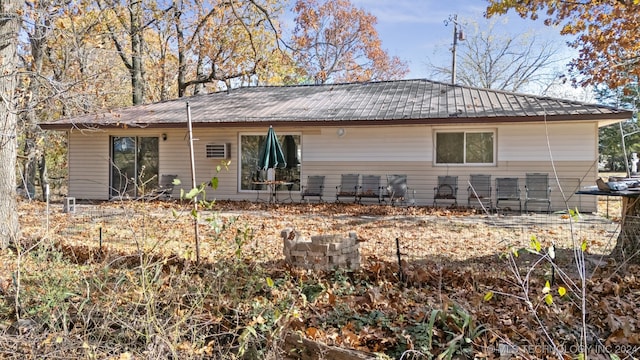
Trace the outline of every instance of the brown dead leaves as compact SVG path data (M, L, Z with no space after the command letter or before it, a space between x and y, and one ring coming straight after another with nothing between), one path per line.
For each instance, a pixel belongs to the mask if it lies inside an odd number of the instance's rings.
M270 277L288 285L272 288L272 295L278 297L296 287L314 286L305 306L287 325L291 331L298 331L308 338L328 344L368 351L393 353L404 349L426 351L426 334L430 334L432 354L442 354L457 336L471 336L455 320L464 316L453 311L456 306L467 312L475 325L490 329L467 343L478 354L497 358L499 345L505 343L517 345L522 355L553 358L553 352L534 354L532 349L549 349L542 327L552 334L553 341L564 349L580 344L580 295L570 284L556 283L550 287L555 299L549 306L544 301L543 287L549 276L550 264L543 262L531 271L538 257L525 251L515 260L521 275L530 274L526 287L516 281L506 261L497 256L508 250L508 244L528 245L528 235L519 228L492 227L483 222L465 222L474 212L465 210L418 208L326 203L271 205L242 202L217 202L214 212L202 212L199 225L202 262L210 263L237 259L267 266ZM73 259L82 263L98 262L113 255L135 254L139 250L171 258L176 264L194 259L193 222L188 208L175 203L107 203L94 207L80 207L77 214L64 214L56 207L51 211L47 230L43 205L33 202L20 204L20 216L25 242L30 243L45 238L51 240ZM591 341L617 349L618 355L638 356L640 325L637 315L640 302L640 284L637 267L628 267L624 273L617 272L605 262L590 278L586 288L587 326ZM284 264L280 231L291 227L303 236L357 231L362 258L362 269L356 272L312 273L290 268ZM543 248L566 237L562 223L555 229L535 228ZM558 250L557 264L564 269L575 267L571 253ZM441 312L441 322L425 333L424 329L435 309ZM596 241L606 234L594 233L596 237L590 244L594 252L601 248ZM571 290L564 296L557 295L559 285ZM399 239L401 262L399 267L395 239ZM580 283L574 272L566 271L574 283ZM486 302L485 295L490 290L495 295ZM538 324L532 312L542 320ZM5 263L3 269L13 266Z

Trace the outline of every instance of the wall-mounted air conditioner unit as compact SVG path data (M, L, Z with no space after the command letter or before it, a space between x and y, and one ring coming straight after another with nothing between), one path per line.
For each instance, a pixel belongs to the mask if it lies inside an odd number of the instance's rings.
M206 144L206 157L213 159L226 159L230 158L230 143L218 143L216 144Z

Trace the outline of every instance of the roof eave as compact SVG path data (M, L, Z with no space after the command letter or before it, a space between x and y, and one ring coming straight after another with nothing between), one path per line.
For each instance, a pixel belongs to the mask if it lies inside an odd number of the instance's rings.
M629 119L634 115L631 111L624 111L605 115L601 114L521 116L487 117L467 117L423 118L413 119L409 118L397 119L368 119L356 120L334 119L300 120L274 120L267 119L234 121L202 122L194 121L192 126L197 127L222 126L229 127L260 126L267 124L275 126L369 126L392 125L444 125L467 124L509 123L575 121L597 121L599 127L605 126ZM68 131L74 129L82 130L99 129L152 128L182 128L186 127L186 121L154 123L136 122L100 123L95 122L85 123L70 123L64 122L44 123L40 124L41 128L48 130Z

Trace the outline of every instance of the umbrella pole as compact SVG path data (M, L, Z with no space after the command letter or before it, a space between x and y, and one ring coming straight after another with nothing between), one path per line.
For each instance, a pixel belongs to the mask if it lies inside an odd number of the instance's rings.
M196 180L194 155L193 136L191 115L189 102L186 102L187 111L190 154L191 167L192 189L194 189L197 187ZM196 216L193 217L194 225L195 246L196 254L196 264L200 264L199 244L199 240L198 217ZM198 208L198 198L196 194L193 199L194 214L197 214Z

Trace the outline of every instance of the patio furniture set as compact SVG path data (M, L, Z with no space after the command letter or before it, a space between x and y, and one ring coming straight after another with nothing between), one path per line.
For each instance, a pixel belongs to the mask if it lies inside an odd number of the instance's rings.
M407 175L388 175L386 187L381 185L382 177L378 175L341 174L341 183L336 188L336 202L344 201L345 198L350 198L357 203L361 203L365 200L369 199L378 201L380 203L389 201L390 204L394 205L398 203L407 204L413 204L415 200L415 191L407 188ZM300 186L300 194L302 202L315 198L320 202L324 201L325 191L325 175L312 175L307 177L307 181ZM277 189L288 190L288 197L283 201L293 202L291 183L274 181L275 186L269 187L269 202L279 202L277 199ZM260 192L261 188L255 188L258 190L257 201L260 201Z
M524 199L521 195L519 177L499 177L495 179L495 205L491 178L490 174L470 174L469 179L469 185L467 189L467 207L479 206L491 212L496 211L515 210L516 205L519 212L523 212L522 206L524 202L524 211L528 212L532 204L536 203L544 205L548 214L551 210L551 189L549 185L549 176L545 173L526 173L524 189ZM342 201L346 198L351 199L358 204L367 199L377 200L379 204L388 201L391 205L400 204L415 204L415 191L407 187L407 175L387 175L387 186L381 186L381 176L376 175L342 174L340 185L336 186L336 202ZM434 189L433 206L438 207L447 202L453 206L458 206L458 176L437 176L437 185ZM302 201L309 197L317 197L322 201L324 186L324 176L310 176L307 185L301 188Z
M415 201L415 191L407 188L407 175L387 175L387 182L386 186L381 185L382 177L378 175L342 174L340 183L336 188L336 202L344 201L345 198L353 199L354 203L362 203L365 199L374 200L379 203L388 202L392 205L399 203L406 204L413 204ZM314 175L308 177L306 184L301 186L301 201L309 200L313 197L318 198L318 201L323 201L325 176L321 175Z
M341 184L336 187L336 202L341 202L340 198L353 198L354 202L360 203L364 200L369 199L376 200L380 203L388 201L392 206L397 203L408 204L413 204L415 201L415 191L408 188L406 175L387 175L387 186L381 186L381 176L377 175L341 174Z
M491 175L485 174L470 174L469 179L467 206L479 206L491 212L496 211L512 210L517 205L518 211L522 213L522 205L523 201L518 177L499 177L495 179L495 207L493 199ZM545 205L547 213L551 213L551 189L549 185L549 176L545 173L527 173L525 178L524 211L528 213L530 204L536 203ZM438 185L434 189L434 207L438 206L438 202L448 201L457 206L458 176L438 176Z
M472 207L478 206L490 212L497 211L514 210L516 206L521 213L524 199L524 211L528 213L530 204L537 203L546 206L547 213L551 213L551 189L549 185L549 176L545 173L527 173L524 187L525 191L523 200L518 177L495 177L495 207L491 175L487 174L470 174L467 191L467 206ZM386 185L381 185L382 177L378 175L342 174L340 183L336 188L336 202L342 202L346 198L360 204L365 200L373 200L379 203L388 202L392 205L398 204L411 205L415 204L415 191L407 186L407 175L386 175ZM445 203L452 206L458 206L458 176L437 176L437 185L434 189L433 206L437 207ZM302 202L315 198L322 203L325 189L325 175L312 175L307 178L307 183L299 187ZM261 182L269 187L269 202L277 202L277 188L283 186L288 192L288 201L293 202L292 193L292 183L282 181ZM171 196L175 175L164 175L157 196L163 199ZM260 190L256 200L260 201Z
M354 202L361 203L366 199L376 200L380 203L389 201L392 206L398 203L406 204L409 203L414 204L415 195L415 191L410 190L407 186L407 175L387 175L387 186L381 186L382 177L377 175L343 174L341 177L340 185L336 186L336 202L340 202L347 198L353 199ZM306 182L300 186L300 196L302 202L315 198L320 202L324 201L325 191L325 175L309 175ZM292 183L274 181L275 186L270 188L269 202L278 202L276 189L288 190L288 197L283 201L293 202L292 190L293 191ZM260 201L260 192L261 188L256 188L258 194L257 201Z

